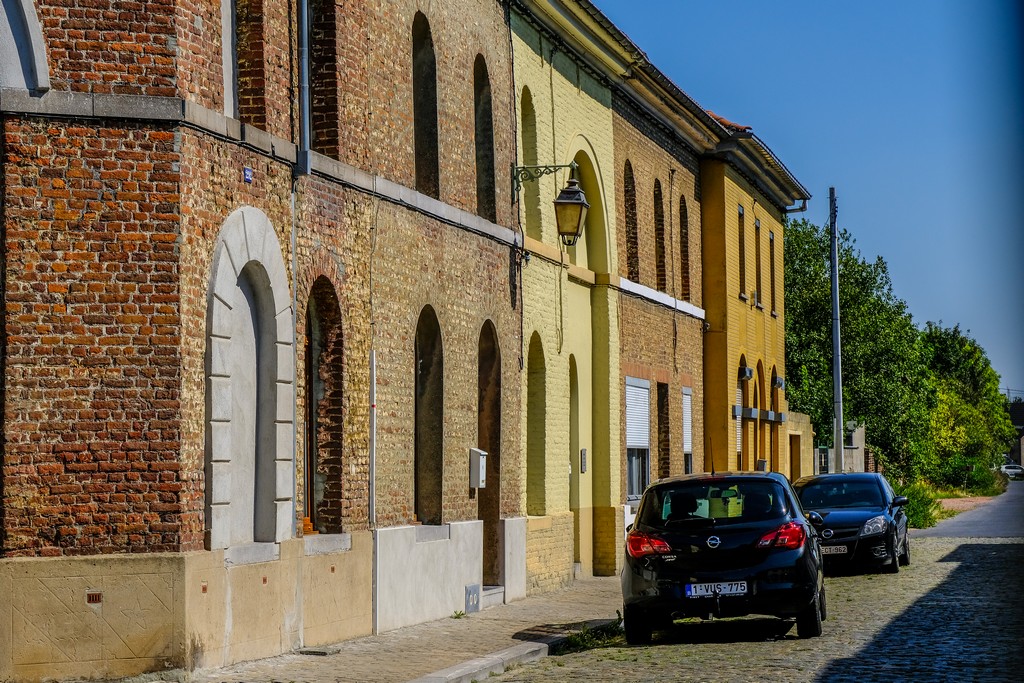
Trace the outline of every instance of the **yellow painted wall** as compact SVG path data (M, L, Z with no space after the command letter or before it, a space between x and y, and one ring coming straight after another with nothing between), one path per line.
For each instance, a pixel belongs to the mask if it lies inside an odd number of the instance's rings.
M594 271L614 272L614 190L611 97L607 89L561 51L552 51L552 44L516 13L512 17L514 60L518 120L522 123L525 92L533 104L535 150L523 150L524 136L520 133L518 159L535 159L538 164L567 164L575 159L584 165L578 176L592 206L587 234L573 248L563 249L557 237L552 201L569 178L567 169L526 183L520 194L520 219L532 259L522 269L523 303L523 359L527 364L531 339L536 334L542 343L546 373L545 458L545 519L530 518L527 535L527 583L531 593L567 584L573 578L573 547L577 547L582 574L610 573L607 566L594 567L594 540L615 535L604 528L614 517L600 510L613 507L619 496L619 475L611 456L618 451L618 397L607 384L618 375L616 298L607 286L596 286ZM579 450L570 453L569 370L571 357L577 368L579 414L578 447L587 449L587 473L579 474ZM524 383L522 444L527 444L529 405ZM576 516L570 512L570 485L577 486ZM521 479L528 482L529 470Z
M702 183L703 250L705 307L710 328L705 337L704 359L706 446L713 455L716 470L737 469L736 429L733 414L738 371L741 358L754 370L754 378L746 383L746 406L754 405L751 395L755 388L764 398L757 403L760 410L770 410L772 368L778 377L785 378L785 344L783 260L783 214L765 201L764 197L730 166L719 160L704 160L701 165ZM789 474L788 438L785 425L762 420L744 420L745 448L741 469L753 469L757 458L769 460L770 468ZM746 265L745 292L740 292L739 206L744 210ZM756 222L760 221L762 292L758 297L761 306L756 306L753 293L756 288ZM769 234L774 232L775 264L775 311L771 308ZM775 411L787 412L789 406L782 390ZM771 441L773 430L776 441L773 459Z

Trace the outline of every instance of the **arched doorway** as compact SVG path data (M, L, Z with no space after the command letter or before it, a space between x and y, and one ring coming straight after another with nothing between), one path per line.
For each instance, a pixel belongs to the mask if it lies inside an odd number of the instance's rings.
M415 467L414 480L415 516L420 523L428 525L438 525L442 523L443 443L443 395L444 389L443 348L439 323L433 309L428 304L421 312L416 330L415 345Z
M294 343L291 302L285 266L272 224L263 212L246 206L228 216L215 245L208 298L206 426L206 519L209 549L222 549L254 543L274 543L293 536L294 468L292 438L280 438L285 430L294 429L294 417L291 413L294 367L281 359L290 358ZM281 403L286 413L278 412Z
M580 493L581 479L580 421L579 408L579 384L576 360L574 355L570 355L569 360L569 467L570 474L569 489L570 509L574 517L573 562L578 565L582 562L581 541L581 497Z
M343 466L343 423L344 419L342 335L340 306L334 289L327 277L319 277L313 284L306 309L305 342L305 392L306 429L303 489L304 497L304 527L306 532L339 533L343 530L342 506L345 470Z
M541 516L546 514L545 478L546 464L546 383L544 354L539 334L534 332L530 340L527 361L527 425L526 444L527 514L533 516Z
M500 531L501 465L501 356L496 331L492 322L488 320L484 324L480 334L478 346L478 447L487 453L486 470L486 486L478 491L478 518L483 521L483 584L494 587L502 584L503 556Z

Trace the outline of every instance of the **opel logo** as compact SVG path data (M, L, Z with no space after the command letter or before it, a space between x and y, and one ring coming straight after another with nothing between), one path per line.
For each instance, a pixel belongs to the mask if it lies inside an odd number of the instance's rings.
M829 539L833 537L834 533L832 529L825 529L822 533L822 535L825 539Z
M721 544L721 540L716 536L712 536L707 539L707 544L709 548L713 549L717 548Z

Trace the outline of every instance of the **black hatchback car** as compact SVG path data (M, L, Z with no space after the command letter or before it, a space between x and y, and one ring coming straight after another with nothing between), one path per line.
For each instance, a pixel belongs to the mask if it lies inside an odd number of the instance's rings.
M798 635L802 638L820 636L826 612L822 562L815 524L822 521L816 512L805 515L787 479L778 473L743 473L695 474L660 480L650 485L642 496L635 521L627 533L625 563L621 576L624 605L624 625L627 642L633 645L650 642L653 630L670 627L674 619L691 617L708 618L757 614L796 619Z
M901 566L910 565L910 545L907 516L903 508L908 502L907 497L897 496L883 475L875 473L835 473L800 478L794 485L804 509L818 512L825 522L820 531L822 550L828 567L880 567L891 573L897 573Z

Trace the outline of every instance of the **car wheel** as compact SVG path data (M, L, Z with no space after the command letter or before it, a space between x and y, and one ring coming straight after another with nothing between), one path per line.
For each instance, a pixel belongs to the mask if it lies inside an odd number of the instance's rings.
M637 609L631 609L627 607L624 611L624 625L625 637L628 644L633 645L646 645L651 643L652 637L652 628L650 622Z
M802 639L817 637L822 634L822 592L820 591L815 594L813 601L799 613L796 620L798 637Z
M910 543L909 536L906 536L904 540L903 552L899 557L899 565L905 566L909 566L911 562L910 553Z
M820 615L821 621L825 621L827 618L826 595L824 586L821 587L819 594L819 599Z
M899 573L900 568L900 564L898 552L898 540L894 534L890 547L890 556L891 558L889 562L884 568L887 573L895 574Z

